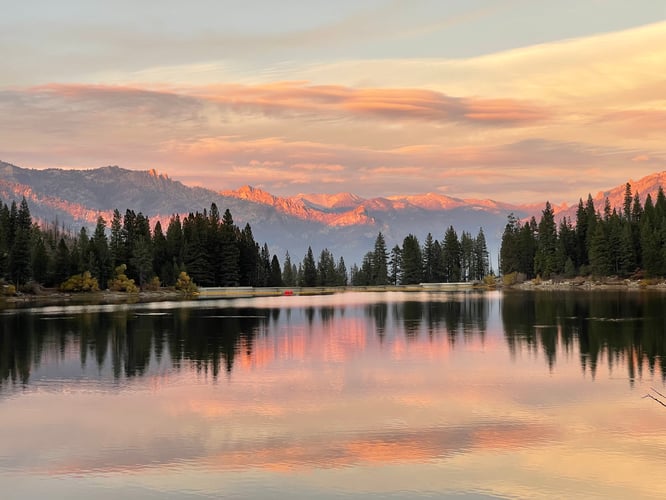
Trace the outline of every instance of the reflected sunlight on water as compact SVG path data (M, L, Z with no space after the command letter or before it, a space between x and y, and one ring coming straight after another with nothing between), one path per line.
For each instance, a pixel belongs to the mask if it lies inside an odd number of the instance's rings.
M666 409L642 396L652 387L664 393L664 297L658 294L616 294L350 293L326 296L258 298L108 306L45 307L13 312L0 316L0 487L14 498L49 496L160 498L210 497L337 498L442 498L661 497L666 487L661 471L666 463Z

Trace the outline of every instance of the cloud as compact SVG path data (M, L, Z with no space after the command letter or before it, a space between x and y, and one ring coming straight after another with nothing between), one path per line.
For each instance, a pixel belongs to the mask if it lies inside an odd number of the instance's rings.
M505 126L518 125L542 121L548 117L548 113L537 106L513 99L492 99L452 97L439 92L414 88L359 88L337 85L311 85L306 82L278 82L264 85L223 85L207 87L203 91L192 89L193 94L230 107L236 112L257 111L268 114L300 114L351 117L366 117L393 120L421 120L437 122L501 124Z
M287 66L287 78L295 71L301 80L273 79L275 74L261 74L253 80L228 80L204 84L126 83L121 85L55 84L0 90L0 149L4 159L26 167L64 166L87 167L114 163L132 168L156 168L189 183L231 190L249 182L280 194L293 194L293 186L304 192L342 190L370 196L426 192L437 186L453 196L541 202L553 196L553 184L558 183L557 201L575 201L583 194L626 182L629 167L634 178L666 168L666 149L660 136L666 125L666 105L663 100L666 81L659 69L666 60L666 26L665 22L630 30L523 48L469 59L343 61L333 65ZM215 63L205 67L213 80Z

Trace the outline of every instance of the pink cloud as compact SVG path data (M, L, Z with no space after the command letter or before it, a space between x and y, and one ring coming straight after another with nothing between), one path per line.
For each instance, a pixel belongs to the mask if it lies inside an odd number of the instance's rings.
M279 82L269 84L250 86L233 84L208 87L202 90L192 89L192 94L232 107L236 111L259 111L267 114L278 113L324 113L332 115L345 115L389 119L476 123L501 123L505 125L516 125L546 120L549 115L544 109L526 102L510 99L458 98L430 90L407 88L358 88L334 85L309 85L305 82Z

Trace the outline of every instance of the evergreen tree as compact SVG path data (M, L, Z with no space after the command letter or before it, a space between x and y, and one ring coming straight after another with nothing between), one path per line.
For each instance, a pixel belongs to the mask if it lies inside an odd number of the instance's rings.
M184 248L183 251L183 262L187 273L195 283L200 284L207 283L210 277L209 275L210 267L206 257L206 250L201 238L199 227L195 222L195 215L191 213L183 221L182 227ZM234 285L224 285L228 287Z
M238 230L233 223L233 219L229 210L226 209L223 216L221 231L221 274L220 272L222 286L238 286L240 278L240 267L239 262L240 256L240 252L236 235Z
M398 285L402 280L402 251L399 245L395 245L391 251L390 260L389 266L390 266L389 280L391 285Z
M153 233L152 247L153 249L153 269L157 274L163 284L166 284L167 279L171 278L172 268L172 263L168 253L168 249L166 237L163 232L162 226L160 221L157 221Z
M70 254L69 249L66 244L64 238L60 238L56 251L53 280L56 285L62 283L72 274L70 267Z
M167 260L170 262L165 265L165 269L163 273L160 277L164 285L171 286L175 284L179 274L184 268L183 259L184 245L184 241L181 221L179 215L176 214L170 218L169 224L167 228L166 237Z
M352 284L356 286L367 286L372 285L373 277L373 270L374 252L367 252L362 262L361 266L352 277Z
M549 278L554 273L559 272L556 260L557 250L557 234L553 211L549 202L546 202L546 206L542 213L542 217L538 226L538 233L536 251L534 260L535 270L535 274L540 275L545 278Z
M261 287L267 286L270 278L271 268L270 254L269 249L267 244L264 244L260 251L260 255L259 260L257 264L257 274L258 278L257 285Z
M625 191L623 207L623 217L626 222L631 223L632 219L632 206L633 198L632 193L631 186L628 181L625 186Z
M589 254L591 270L597 276L606 276L610 274L612 268L607 236L604 230L604 226L600 223L595 225L595 232L591 239Z
M97 278L100 287L103 289L107 288L108 281L112 275L112 259L108 241L106 234L106 222L102 216L98 216L96 227L90 243L90 254L91 266L90 270L93 276Z
M268 285L274 287L279 287L284 286L282 279L282 272L279 261L276 255L273 255L271 262L271 269L269 281Z
M153 255L152 251L151 240L142 235L141 235L133 246L132 256L130 259L130 263L137 274L139 287L143 288L148 281L153 275ZM205 277L208 278L211 274L204 272ZM202 283L206 281L205 278Z
M422 261L423 263L421 248L418 240L416 236L410 233L403 241L402 252L401 250L402 273L402 284L417 284L422 282L423 276Z
M303 260L302 267L302 277L301 286L308 287L312 287L316 286L318 282L317 269L313 254L311 247L308 247L307 252Z
M372 265L372 278L371 280L373 285L386 285L388 282L388 255L384 237L380 231L375 241Z
M512 212L508 217L508 221L504 229L501 242L500 255L500 272L504 275L520 271L519 235L521 228L520 223Z
M618 255L619 253L619 271L621 275L628 276L636 270L637 265L634 247L631 223L625 222L623 225L620 235L620 241Z
M473 258L474 242L470 233L463 231L460 238L459 246L460 280L467 281L471 278L473 263Z
M248 222L240 233L238 244L239 252L239 281L242 286L258 286L259 279L258 275L260 254L258 245L254 238L251 227Z
M296 278L294 274L291 260L289 252L287 251L285 256L283 272L282 279L284 286L291 287L296 286Z
M222 257L222 247L221 243L222 237L221 220L218 208L215 203L211 203L207 218L203 217L201 221L205 221L205 230L206 236L204 240L204 244L206 249L206 255L209 268L209 275L207 285L218 285L221 281L221 266L214 264L221 261Z
M318 281L319 286L337 286L338 282L334 258L332 254L328 249L325 249L321 252L317 267Z
M10 216L10 220L13 218L15 222L9 224L14 226L10 232L15 232L9 253L8 262L9 273L12 281L20 285L26 283L31 277L31 234L32 224L30 212L24 196L19 209L16 211L16 203L12 203L12 210L16 212L15 216Z
M34 242L32 250L32 267L33 279L38 283L45 284L48 278L47 274L49 266L49 256L47 252L43 236L38 230L33 237L35 242Z
M111 258L111 265L113 269L122 264L128 261L124 241L122 219L121 215L118 209L115 209L113 213L111 224L111 231L109 247Z
M471 279L479 281L484 279L489 272L489 254L484 233L481 227L473 243L473 253L472 266Z
M570 221L565 217L563 217L559 225L557 244L557 257L556 259L558 268L564 270L567 261L571 261L568 271L569 277L571 277L571 266L573 266L573 274L575 274L575 267L574 260L578 256L577 240L575 231ZM565 269L565 275L568 273Z
M347 269L343 257L340 258L336 267L336 286L347 286L348 282Z
M575 265L578 267L589 264L589 259L587 249L587 237L588 223L587 212L582 200L580 198L576 216L576 225L575 229L576 247L576 252L574 258Z
M9 252L11 247L9 239L10 228L9 209L7 205L0 202L0 278L6 276L8 263Z
M434 240L433 245L433 257L434 259L432 269L432 278L433 282L440 283L445 281L446 272L446 268L444 260L443 250L442 246L438 240Z
M423 248L423 282L430 283L434 282L435 267L437 259L436 250L434 243L432 234L428 232Z
M662 246L659 233L655 228L656 218L655 210L649 193L646 198L640 223L640 243L643 268L648 276L657 276L662 266Z
M447 230L445 234L442 249L445 271L444 277L446 282L459 282L461 279L461 250L460 243L454 228L451 225Z

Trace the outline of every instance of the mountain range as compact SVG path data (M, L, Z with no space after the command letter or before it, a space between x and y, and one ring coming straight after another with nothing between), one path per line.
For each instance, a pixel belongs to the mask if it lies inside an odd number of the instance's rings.
M494 262L508 214L512 213L520 218L539 216L545 204L520 205L489 200L455 198L436 193L366 198L350 193L324 194L299 194L288 197L280 197L251 186L244 186L236 190L219 192L201 187L191 187L154 170L138 171L111 166L87 170L45 169L41 170L22 168L0 161L0 199L8 202L26 197L33 217L42 223L57 223L76 232L81 225L92 226L100 214L110 221L112 211L117 207L122 213L129 208L165 224L172 214L185 214L210 208L212 202L222 211L230 209L237 226L251 225L256 241L269 243L270 250L282 259L288 250L295 261L299 261L310 246L317 255L324 247L330 249L336 257L343 256L348 263L359 262L367 251L371 250L378 232L383 233L390 248L410 233L415 234L422 242L429 231L437 239L442 239L446 228L452 225L459 233L464 230L475 236L482 227ZM651 175L632 183L632 189L644 196L657 190L666 180L666 172ZM601 209L606 196L613 206L622 206L625 189L624 185L599 192L594 198L596 207ZM560 216L574 216L577 204L554 207L556 214Z

